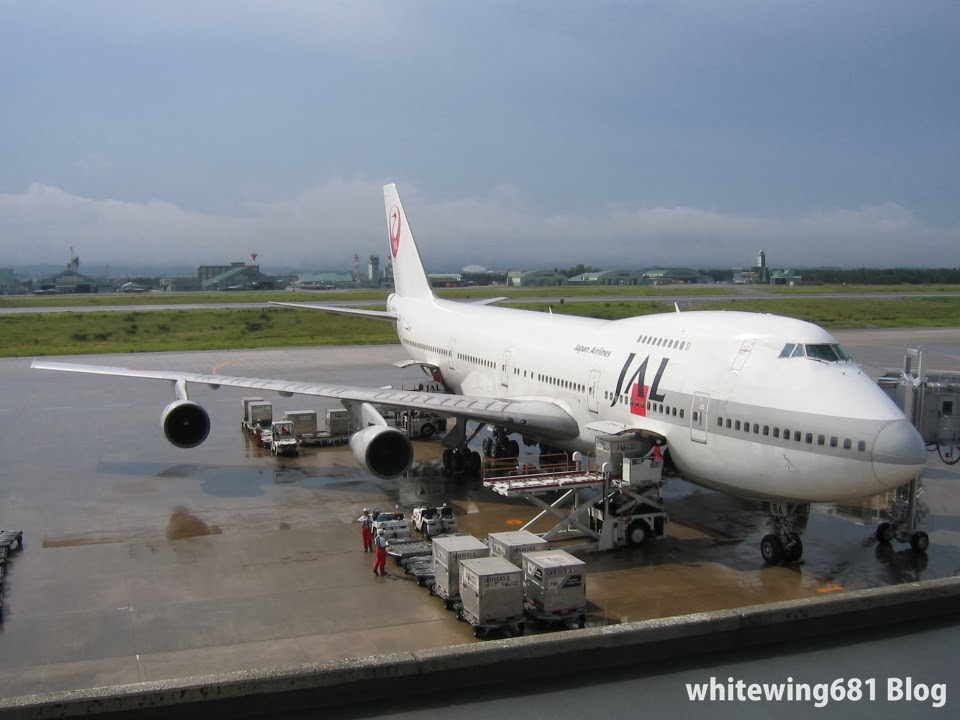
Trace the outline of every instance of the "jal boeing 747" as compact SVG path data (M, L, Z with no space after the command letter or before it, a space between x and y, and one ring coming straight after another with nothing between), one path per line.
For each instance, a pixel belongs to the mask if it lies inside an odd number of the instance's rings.
M598 435L629 433L666 444L672 464L684 479L728 494L770 502L775 530L761 547L765 560L799 559L803 547L791 523L791 510L802 504L862 498L894 489L918 477L926 464L926 448L920 435L893 402L825 330L811 323L774 315L721 311L678 312L610 321L443 300L434 295L394 184L384 186L390 256L393 261L395 288L383 311L302 305L313 308L392 321L411 363L422 366L443 382L450 393L413 392L215 375L130 369L35 360L33 368L167 380L172 382L176 399L162 412L162 427L169 442L187 449L203 443L211 426L207 412L187 397L189 383L336 398L355 415L359 429L349 442L357 462L377 478L398 478L413 463L412 445L404 433L388 425L377 408L428 410L455 418L456 424L444 439L446 466L478 471L482 459L469 445L468 421L495 427L496 455L517 455L516 434L526 442L566 451L593 452Z

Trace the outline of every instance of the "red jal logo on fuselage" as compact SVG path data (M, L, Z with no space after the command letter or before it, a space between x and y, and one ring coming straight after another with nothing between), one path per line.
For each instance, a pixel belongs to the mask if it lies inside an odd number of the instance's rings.
M391 253L393 258L397 257L399 247L401 231L401 222L399 210L397 206L392 206L390 213L390 223L389 234Z

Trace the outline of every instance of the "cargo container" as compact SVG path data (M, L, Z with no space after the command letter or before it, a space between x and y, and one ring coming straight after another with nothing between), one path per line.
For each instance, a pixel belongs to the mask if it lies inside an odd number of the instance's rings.
M437 537L433 541L433 561L436 584L430 591L444 600L444 607L449 610L459 593L459 565L462 560L489 556L489 548L484 542L470 535L458 535Z
M309 435L317 433L318 429L318 419L316 411L298 410L284 412L284 420L292 422L294 426L294 433L298 439L305 434Z
M491 554L503 557L518 567L522 567L522 555L529 552L547 550L550 544L540 536L525 530L490 533L487 539Z
M523 558L525 609L528 615L538 621L574 621L582 627L585 621L586 601L585 563L563 550L555 549L527 553Z
M460 564L459 587L461 607L458 611L458 617L474 626L475 636L481 637L491 630L496 629L518 633L522 632L524 607L521 569L501 556L493 556L462 560Z

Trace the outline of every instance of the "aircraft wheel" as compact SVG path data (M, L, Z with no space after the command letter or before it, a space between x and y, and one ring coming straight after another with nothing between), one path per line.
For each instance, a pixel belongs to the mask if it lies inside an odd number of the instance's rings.
M644 520L637 520L630 525L627 531L627 539L630 544L636 546L640 546L648 540L651 534L649 525Z
M795 563L800 561L803 551L803 546L801 541L799 535L795 533L791 533L791 540L793 544L790 547L786 552L786 559L788 562Z
M510 440L508 446L508 451L507 456L514 458L519 457L520 452L519 443L515 440Z
M482 638L486 636L487 632L486 628L482 627L478 625L474 627L474 636L477 638Z
M910 543L914 552L919 553L925 553L929 545L929 539L927 533L920 531L912 536Z
M775 535L771 534L766 536L762 539L760 548L762 557L765 562L769 564L776 564L782 562L784 555L784 551L782 541Z
M876 539L882 543L891 543L895 537L895 531L891 523L887 522L884 522L879 524L876 530Z
M451 470L453 462L453 452L450 448L443 450L442 459L442 466L444 471L448 472Z
M433 425L428 423L424 425L421 429L420 434L421 438L428 439L435 434L435 429Z
M483 455L488 458L493 457L493 452L494 446L492 438L486 437L482 443L482 447Z

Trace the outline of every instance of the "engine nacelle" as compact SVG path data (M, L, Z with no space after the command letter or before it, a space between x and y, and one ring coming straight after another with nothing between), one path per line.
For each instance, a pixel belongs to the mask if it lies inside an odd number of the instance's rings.
M358 463L368 472L381 479L392 479L400 476L409 469L413 461L413 447L408 437L400 430L383 425L370 425L353 434L348 443Z
M178 400L171 403L164 409L161 420L164 435L171 444L181 448L192 448L201 444L207 437L211 427L209 415L202 407L193 402L186 400Z

